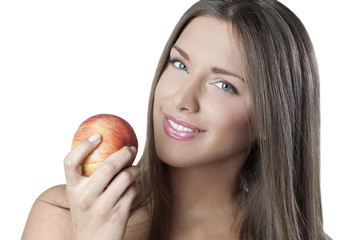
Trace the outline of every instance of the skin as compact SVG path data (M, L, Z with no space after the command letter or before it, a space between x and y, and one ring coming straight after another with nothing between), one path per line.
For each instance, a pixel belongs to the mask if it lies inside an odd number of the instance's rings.
M237 232L233 226L235 203L232 195L236 177L244 162L249 151L252 140L250 120L251 112L250 96L245 82L242 78L243 73L241 57L232 33L230 25L209 17L198 17L187 26L179 38L171 52L169 64L160 78L155 94L154 109L154 125L156 150L160 158L169 165L174 197L173 207L174 217L171 221L171 239L237 239ZM128 146L109 156L91 177L82 177L80 163L101 141L85 139L66 156L64 163L67 185L57 186L46 191L36 200L28 218L22 240L35 239L88 239L143 239L148 233L149 222L145 209L140 209L130 217L129 212L131 204L139 189L135 182L141 174L138 167L126 167L136 154ZM186 141L175 139L166 134L163 127L165 113L205 131Z
M52 239L86 240L95 239L141 239L146 233L146 229L142 223L147 219L144 209L139 210L129 221L129 214L131 205L134 198L139 191L139 185L135 182L140 176L140 169L137 167L125 167L134 160L135 154L134 150L129 147L125 147L109 156L99 168L89 178L82 175L81 164L87 155L99 145L101 139L89 139L82 140L67 156L64 161L65 172L67 184L54 187L44 192L35 202L32 208L23 233L22 240L35 239L39 240ZM126 227L129 222L129 231L125 234Z
M248 154L252 140L250 120L251 112L250 95L246 83L241 76L243 76L241 57L232 33L231 26L226 23L210 17L198 17L187 26L172 49L170 55L170 62L162 75L156 88L154 106L154 127L156 150L161 160L170 166L170 174L173 180L172 187L174 194L174 216L172 230L174 239L188 239L196 237L195 239L227 239L236 238L236 231L231 228L234 215L235 203L233 197L233 189L236 178ZM163 125L164 118L168 115L195 126L205 131L190 140L180 140L166 134ZM226 73L215 69L223 69L233 74ZM224 85L225 80L228 84ZM233 86L232 90L229 85Z

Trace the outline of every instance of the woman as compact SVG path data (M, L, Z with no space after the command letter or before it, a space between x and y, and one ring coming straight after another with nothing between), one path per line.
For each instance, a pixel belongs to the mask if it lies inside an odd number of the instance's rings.
M64 160L67 185L55 187L44 192L34 204L24 231L23 239L275 239L326 239L323 231L319 176L319 82L316 61L310 38L299 19L281 3L271 0L202 0L191 7L180 20L166 45L158 66L152 87L149 106L148 133L145 150L138 166L125 167L134 157L136 149L127 147L115 153L89 178L82 177L80 165L85 156L95 148L102 136L96 135L83 141Z

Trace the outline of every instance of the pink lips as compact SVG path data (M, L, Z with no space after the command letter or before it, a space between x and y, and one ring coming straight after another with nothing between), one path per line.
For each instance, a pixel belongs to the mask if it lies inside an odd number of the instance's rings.
M175 139L185 141L190 140L203 133L204 133L204 131L188 123L178 120L171 116L167 115L165 115L163 123L163 127L166 134L171 137ZM185 131L178 131L177 129L173 128L169 122L169 119L175 123L176 124L194 130L193 132Z

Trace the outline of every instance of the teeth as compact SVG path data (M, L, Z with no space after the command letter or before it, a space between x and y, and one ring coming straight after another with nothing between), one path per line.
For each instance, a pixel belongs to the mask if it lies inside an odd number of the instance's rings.
M173 128L178 131L189 132L203 132L203 130L194 130L187 127L185 127L181 125L177 124L171 120L169 119L168 121Z

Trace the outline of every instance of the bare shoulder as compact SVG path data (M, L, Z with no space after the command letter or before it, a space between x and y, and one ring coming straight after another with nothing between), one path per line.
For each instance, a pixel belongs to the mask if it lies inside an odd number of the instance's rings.
M35 200L26 223L23 233L22 240L43 240L47 239L58 240L70 240L72 230L70 210L66 192L66 185L57 185L46 190ZM134 211L129 219L125 236L125 240L144 240L148 234L149 224L148 210L144 207Z
M45 202L54 206L57 207L63 208L69 210L69 205L66 192L66 185L58 185L48 189L39 196L37 200Z
M129 219L124 239L127 240L142 240L147 239L149 232L150 225L149 224L149 215L148 211L146 207L144 207L137 210L133 213Z
M29 214L23 233L22 240L30 240L34 239L38 240L47 239L62 240L71 239L71 233L72 229L70 212L66 194L66 185L59 185L50 188L43 192L35 201Z

